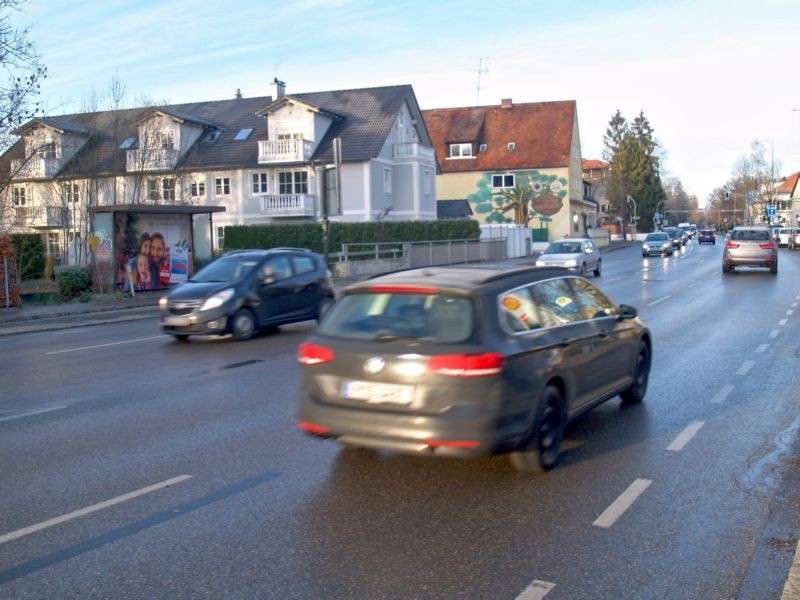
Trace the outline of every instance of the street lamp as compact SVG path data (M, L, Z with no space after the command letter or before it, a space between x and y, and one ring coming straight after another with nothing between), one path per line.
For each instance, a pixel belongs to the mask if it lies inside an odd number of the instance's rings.
M636 233L637 215L636 217L637 209L636 202L630 195L626 195L627 201L628 201L633 203L633 233L634 241L636 238Z
M655 211L657 215L661 215L660 211L659 210L660 205L664 204L667 201L663 200L657 203L656 207L656 211ZM661 230L661 223L664 221L663 216L659 216L659 230Z

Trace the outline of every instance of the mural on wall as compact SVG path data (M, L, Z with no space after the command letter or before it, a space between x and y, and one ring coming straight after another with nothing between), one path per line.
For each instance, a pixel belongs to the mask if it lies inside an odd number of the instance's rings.
M558 213L564 205L564 201L568 194L566 179L555 175L542 174L535 170L531 171L515 172L515 187L493 191L492 182L493 173L485 173L477 183L477 192L469 195L467 199L476 215L480 215L485 223L517 223L529 227L534 219L538 219L541 226L550 221L552 216Z

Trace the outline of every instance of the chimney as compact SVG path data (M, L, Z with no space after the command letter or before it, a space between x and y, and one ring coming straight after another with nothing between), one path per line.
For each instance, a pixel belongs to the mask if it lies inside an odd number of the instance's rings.
M273 101L285 96L285 89L286 85L284 81L280 81L275 77L271 85Z
M512 101L511 97L506 99L502 99L501 102L501 108L508 109L512 108Z
M241 99L243 97L241 92L240 88L237 88L235 95L236 100L237 99Z

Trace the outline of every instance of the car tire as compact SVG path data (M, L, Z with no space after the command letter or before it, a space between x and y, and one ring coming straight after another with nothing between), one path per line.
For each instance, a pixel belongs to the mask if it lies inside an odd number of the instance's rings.
M776 275L778 272L778 267L777 263L772 263L770 266L770 273L774 275Z
M597 265L594 271L593 270L593 274L596 278L601 276L602 266L602 262L599 258L597 264Z
M586 276L587 271L585 262L583 262L580 267L579 272L581 276Z
M334 304L334 300L329 297L325 297L318 306L316 320L319 324L320 319L321 320Z
M644 258L648 258L650 256L646 253L642 253L642 257Z
M650 352L646 342L641 342L634 367L633 378L633 382L629 388L620 393L623 405L631 405L641 403L646 393L649 379L650 363Z
M236 341L244 341L251 338L255 332L256 324L253 312L247 308L241 308L231 317L230 324L231 333Z
M728 265L724 264L722 266L722 272L723 274L727 274L731 273L732 269L733 268Z
M562 395L559 389L553 385L549 385L543 390L535 422L529 440L526 445L510 453L509 458L512 465L518 471L536 474L541 474L555 467L560 457L560 450L563 433L564 420L562 416Z
M181 334L173 333L171 334L170 334L175 340L180 342L184 342L188 341L190 335L186 334Z

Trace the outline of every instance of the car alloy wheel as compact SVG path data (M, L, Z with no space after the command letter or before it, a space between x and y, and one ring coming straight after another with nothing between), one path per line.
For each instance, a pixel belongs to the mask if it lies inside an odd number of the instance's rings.
M555 467L560 456L560 448L563 435L562 396L558 388L549 384L543 391L538 413L530 440L524 447L510 453L510 461L513 467L520 471L540 474Z
M640 342L640 346L633 372L633 383L628 389L620 393L623 405L639 404L644 398L648 385L650 366L650 355L648 347L644 342Z
M234 339L238 341L243 341L249 339L253 334L255 330L255 319L252 311L246 308L241 308L233 315L231 323L231 328Z

